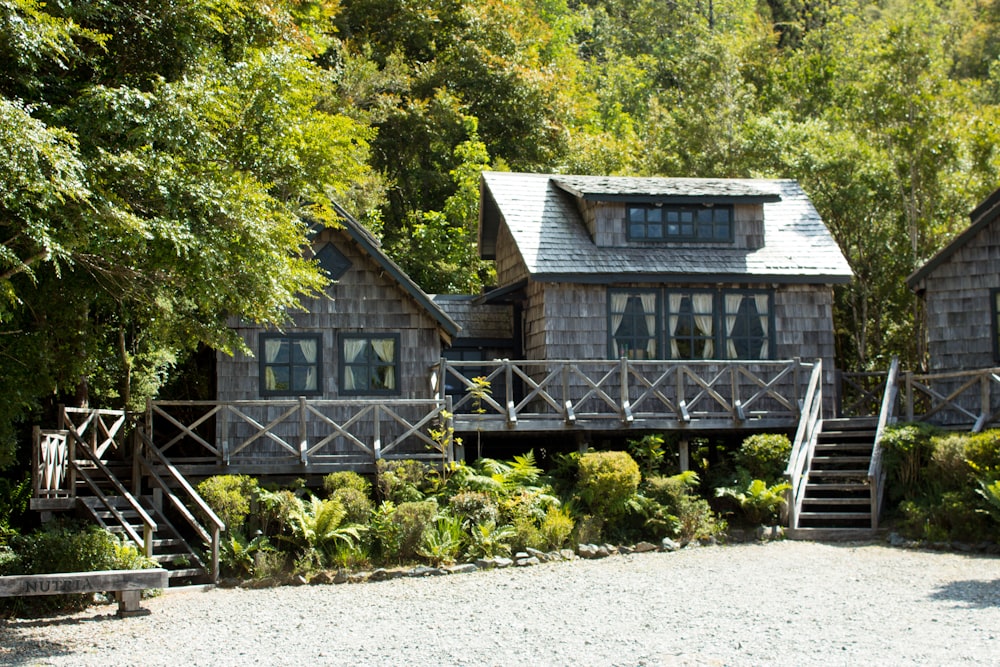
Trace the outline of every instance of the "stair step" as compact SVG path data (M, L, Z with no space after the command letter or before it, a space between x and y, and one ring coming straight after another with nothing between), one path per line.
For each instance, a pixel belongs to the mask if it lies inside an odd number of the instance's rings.
M797 540L828 541L866 540L875 539L880 532L870 528L842 528L820 527L802 527L794 529L786 529L785 533L786 539Z
M870 498L856 498L852 497L848 498L842 497L812 497L806 496L802 501L804 505L856 505L865 506L870 505Z
M811 481L816 477L852 478L863 479L867 479L869 470L865 469L861 470L857 469L849 469L847 470L811 470L809 474Z
M811 491L854 491L858 492L863 491L867 492L871 487L865 482L839 482L819 483L812 480L806 485L806 492L807 496Z
M826 520L835 519L842 521L867 521L871 519L871 512L799 512L799 521L808 521L811 519L822 519Z
M206 576L207 573L204 569L195 567L196 568L187 568L171 570L168 570L168 578L172 579L198 577Z
M853 455L839 456L831 456L826 455L822 456L814 456L812 460L812 465L815 465L819 463L835 463L870 464L871 456L857 456Z

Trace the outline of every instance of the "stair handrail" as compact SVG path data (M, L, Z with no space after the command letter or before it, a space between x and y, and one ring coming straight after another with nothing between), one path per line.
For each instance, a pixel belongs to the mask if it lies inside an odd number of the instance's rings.
M801 411L799 422L784 475L790 486L786 494L789 527L793 529L798 527L798 519L808 475L807 471L813 455L822 419L823 388L822 379L822 359L817 359L812 371Z
M200 538L211 545L211 574L213 582L217 582L219 577L220 545L221 533L226 529L226 525L210 507L180 471L167 458L152 441L143 427L139 425L136 430L143 450L148 451L178 488L182 490L189 501L207 520L209 527L203 526L188 506L174 491L140 451L136 451L136 460L147 472L151 481L159 487Z
M137 545L141 547L148 558L152 556L152 545L153 535L157 529L157 523L149 514L134 495L128 491L122 483L89 446L76 433L71 431L72 436L76 441L76 451L84 454L108 482L112 485L119 496L125 500L143 523L143 535L141 540L117 508L113 504L108 496L101 491L95 481L91 479L78 460L72 460L70 464L74 469L84 480L104 506L116 519Z
M896 422L898 403L898 390L899 360L897 356L893 356L891 361L879 414L879 418L874 439L871 460L868 472L868 482L870 486L871 508L871 529L877 529L883 502L886 473L883 466L882 457L883 450L881 443L886 427Z

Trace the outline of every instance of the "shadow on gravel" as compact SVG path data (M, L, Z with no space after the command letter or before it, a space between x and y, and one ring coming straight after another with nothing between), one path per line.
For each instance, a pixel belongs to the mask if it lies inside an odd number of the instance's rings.
M48 641L32 630L43 630L48 627L68 625L85 625L110 621L121 622L114 613L86 618L56 617L0 620L0 665L33 665L46 664L44 660L51 657L72 655L80 649L63 643Z
M982 608L1000 607L1000 579L991 581L975 580L957 581L946 584L930 595L931 599L945 601L951 601L959 603L967 607Z

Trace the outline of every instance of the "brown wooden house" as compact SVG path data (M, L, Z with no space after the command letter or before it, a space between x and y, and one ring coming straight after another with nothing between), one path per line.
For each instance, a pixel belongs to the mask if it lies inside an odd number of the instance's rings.
M759 361L799 358L809 360L822 359L831 385L834 366L833 285L850 281L853 272L811 202L794 180L599 177L489 172L481 177L480 245L481 257L495 260L499 286L482 297L482 304L509 303L515 311L515 337L526 359L593 359Z
M983 372L1000 366L1000 188L970 212L970 225L907 279L907 284L924 302L929 372L935 375L935 385L924 392L934 391L953 405L947 405L928 417L930 421L962 424L973 418L981 429L1000 409L1000 393L997 389L995 374Z

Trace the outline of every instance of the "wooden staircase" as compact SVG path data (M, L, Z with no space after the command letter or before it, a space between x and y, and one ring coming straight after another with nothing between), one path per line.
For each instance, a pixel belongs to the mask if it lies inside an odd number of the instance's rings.
M149 557L167 571L170 586L210 583L212 579L210 569L202 558L181 533L154 504L151 497L139 497L139 502L156 524L156 529L150 538L151 553ZM78 505L87 517L110 532L128 539L127 524L136 534L143 535L145 528L144 520L125 497L108 495L107 500L116 511L112 511L102 499L92 496L78 496Z
M826 419L821 422L814 451L807 470L807 479L795 530L796 536L806 538L868 536L877 522L872 515L874 489L868 479L877 424L875 418L854 418L850 419Z

